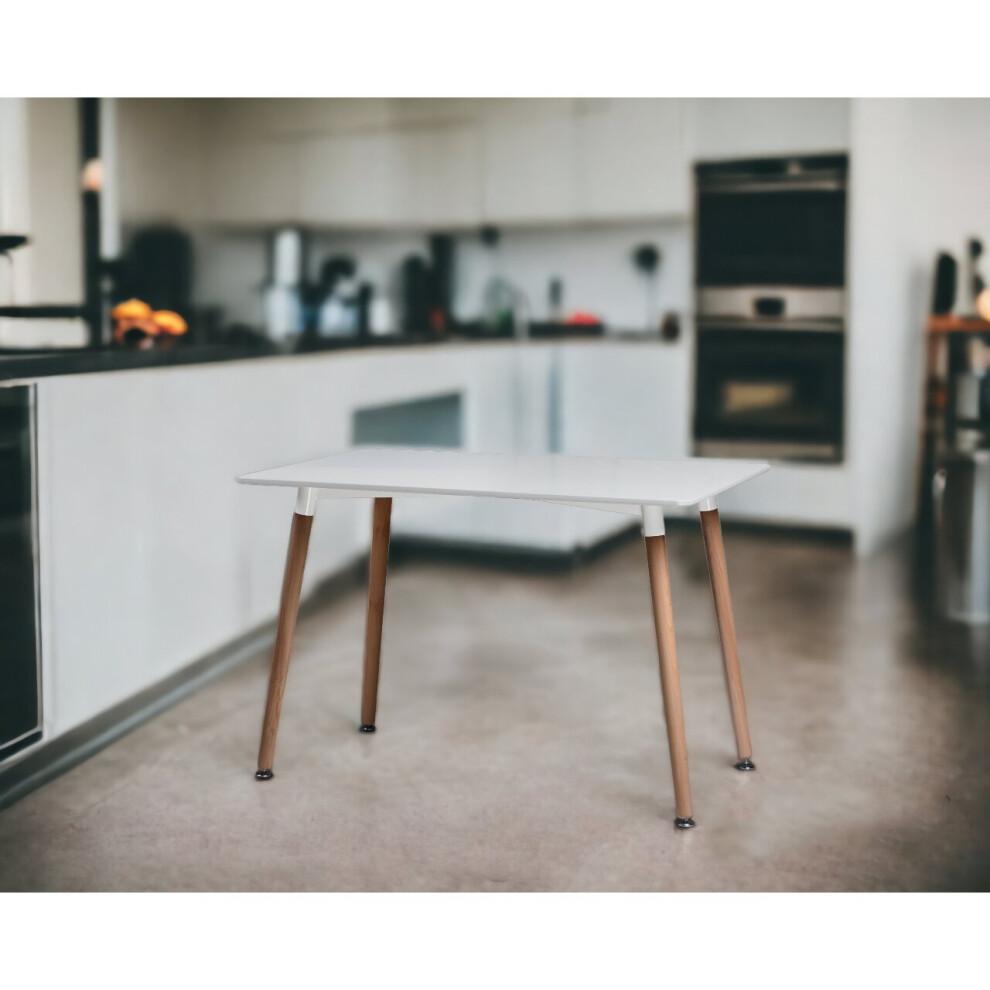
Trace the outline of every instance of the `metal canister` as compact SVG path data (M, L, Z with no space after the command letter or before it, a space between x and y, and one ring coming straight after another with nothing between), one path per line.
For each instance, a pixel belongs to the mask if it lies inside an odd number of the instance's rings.
M990 450L983 449L969 452L956 452L948 456L934 476L933 489L935 515L937 599L941 613L948 619L973 624L990 623Z

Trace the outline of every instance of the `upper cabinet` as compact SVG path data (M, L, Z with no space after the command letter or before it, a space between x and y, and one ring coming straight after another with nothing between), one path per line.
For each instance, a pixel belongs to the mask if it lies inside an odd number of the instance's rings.
M484 118L483 188L485 220L495 223L575 222L686 217L689 201L688 169L683 144L682 101L674 99L585 99L550 101L504 101Z
M685 216L689 209L689 170L683 139L683 101L676 99L600 99L577 101L576 112L577 203L580 216L592 219L628 219Z
M126 220L146 220L166 215L239 224L299 223L327 227L463 228L482 224L550 224L687 218L691 211L691 165L694 160L840 150L849 145L849 101L844 99L721 99L263 100L120 101L121 211Z
M842 98L817 99L805 98L714 98L685 100L686 143L689 157L696 159L735 158L840 151L848 149L850 141L850 100Z
M399 132L399 153L402 163L399 211L404 221L416 226L451 227L477 226L482 218L481 150L478 129L472 122L454 122L411 126Z
M577 219L580 212L577 191L577 157L579 150L577 123L570 101L498 101L485 113L481 125L483 137L483 158L481 164L484 219L493 223L517 223L557 222Z
M339 133L324 137L306 138L300 141L300 178L301 220L307 224L368 225L384 225L395 219L401 208L401 143L391 130L374 129Z
M207 215L215 221L251 223L298 222L312 226L462 228L487 223L505 225L686 217L689 201L682 100L436 100L310 101L207 101Z
M238 139L208 144L205 157L207 216L214 222L237 224L297 222L304 215L300 195L300 155L297 143L284 140L246 140Z
M478 224L481 215L477 136L474 128L456 122L343 132L326 137L301 139L300 144L301 166L299 184L302 222L313 225L374 226L465 226Z

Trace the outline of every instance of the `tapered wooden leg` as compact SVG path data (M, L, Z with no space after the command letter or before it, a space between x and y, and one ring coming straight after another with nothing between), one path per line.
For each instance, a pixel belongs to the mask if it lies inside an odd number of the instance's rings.
M752 760L752 749L742 683L723 541L718 509L700 511L701 523L720 639L727 688L738 756L737 770L755 770Z
M663 702L674 786L676 813L675 824L682 828L693 828L692 806L674 627L665 535L645 537L657 641Z
M369 590L366 627L361 714L361 732L374 732L376 715L383 621L385 589L390 535L391 498L376 498L374 502L371 552L369 567Z
M277 628L258 758L257 780L267 780L273 777L273 758L290 656L313 517L297 513L293 515L282 588Z

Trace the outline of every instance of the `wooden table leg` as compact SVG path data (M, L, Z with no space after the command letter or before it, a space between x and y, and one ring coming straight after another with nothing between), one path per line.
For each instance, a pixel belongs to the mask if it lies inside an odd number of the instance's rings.
M665 535L646 535L645 540L657 641L664 711L674 786L676 814L675 825L680 828L692 828L695 824L692 815L692 806L674 627Z
M296 512L293 516L286 560L271 670L258 759L257 780L269 780L274 776L272 768L275 745L290 656L313 517Z
M369 566L369 588L365 643L360 730L367 733L374 732L377 704L386 579L390 532L392 498L376 498L374 502L371 552Z
M714 602L738 758L736 769L746 771L756 770L752 760L752 749L742 683L723 541L718 509L700 511L701 524Z

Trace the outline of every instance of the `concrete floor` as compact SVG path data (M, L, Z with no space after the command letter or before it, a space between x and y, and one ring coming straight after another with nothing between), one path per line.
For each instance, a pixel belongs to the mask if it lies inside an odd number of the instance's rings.
M259 656L0 814L0 890L813 890L986 890L990 879L990 644L987 635L931 623L913 605L904 548L858 563L845 546L741 532L725 535L758 772L737 773L700 533L678 529L668 538L697 829L676 832L643 549L634 539L573 573L527 573L421 560L394 565L388 588L378 733L367 737L356 732L365 603L358 589L299 624L272 782L258 784L252 777L268 659Z

